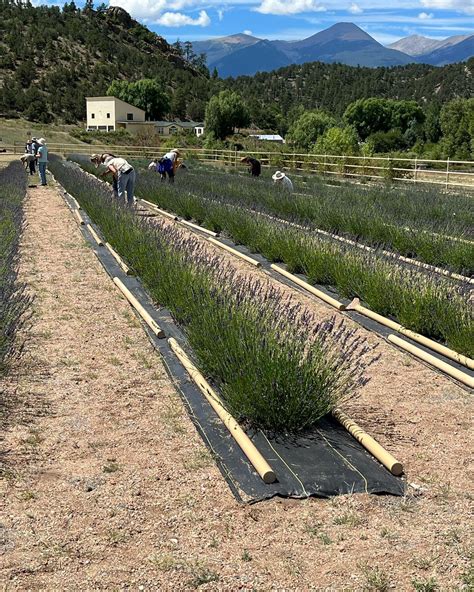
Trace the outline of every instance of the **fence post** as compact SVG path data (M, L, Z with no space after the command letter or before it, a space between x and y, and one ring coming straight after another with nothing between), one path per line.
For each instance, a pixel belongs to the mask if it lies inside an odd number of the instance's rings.
M446 189L450 188L449 187L449 167L450 161L449 156L447 160L446 175Z
M414 181L416 184L417 180L417 158L415 158L414 169Z

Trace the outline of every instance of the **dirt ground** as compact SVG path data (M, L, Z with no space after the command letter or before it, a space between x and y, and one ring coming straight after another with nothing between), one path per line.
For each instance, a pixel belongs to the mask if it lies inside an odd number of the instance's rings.
M326 500L274 500L250 506L238 505L203 445L141 327L83 239L70 213L54 187L30 189L26 206L27 227L23 236L21 276L35 296L34 314L23 357L0 387L7 398L3 429L1 500L1 577L4 590L301 590L472 590L472 474L467 460L472 447L472 394L381 341L382 358L371 370L372 379L351 409L351 414L404 462L409 485L407 498L349 495Z

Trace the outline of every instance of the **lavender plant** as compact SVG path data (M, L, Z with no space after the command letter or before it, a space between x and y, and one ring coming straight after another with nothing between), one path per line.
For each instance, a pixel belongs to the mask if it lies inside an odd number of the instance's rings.
M180 230L165 224L150 224L113 200L107 187L56 159L50 164L55 176L76 198L100 227L107 238L140 276L155 301L168 308L185 332L201 370L217 384L228 410L239 419L268 430L295 432L314 426L317 420L346 399L354 396L367 381L366 369L376 359L373 350L357 332L332 319L322 322L279 290L241 273L204 249L199 241Z
M21 343L17 338L17 333L27 319L27 311L31 301L30 297L26 293L25 286L18 281L18 252L20 235L23 227L23 202L26 192L26 176L20 162L15 162L0 170L0 375L6 373L9 360L21 351Z

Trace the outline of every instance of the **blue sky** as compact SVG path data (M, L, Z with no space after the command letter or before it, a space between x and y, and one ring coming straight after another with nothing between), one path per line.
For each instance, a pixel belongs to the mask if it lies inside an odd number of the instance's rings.
M474 0L275 0L227 0L223 2L198 0L104 0L112 5L123 7L135 18L171 42L178 38L182 40L199 40L245 32L261 38L291 40L305 38L338 22L349 21L358 25L383 44L388 44L408 35L417 34L439 39L454 35L474 34Z

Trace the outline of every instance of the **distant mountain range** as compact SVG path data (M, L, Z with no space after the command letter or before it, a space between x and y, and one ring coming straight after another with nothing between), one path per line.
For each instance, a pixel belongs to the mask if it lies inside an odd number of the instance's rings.
M373 67L405 65L411 63L424 63L439 66L464 61L474 55L474 35L455 36L442 40L437 40L415 35L399 40L386 48L367 33L353 23L338 23L301 41L271 41L244 34L239 34L203 41L194 42L193 46L195 53L206 53L208 66L212 70L216 67L221 77L252 75L260 71L269 71L292 64L300 64L316 61Z

